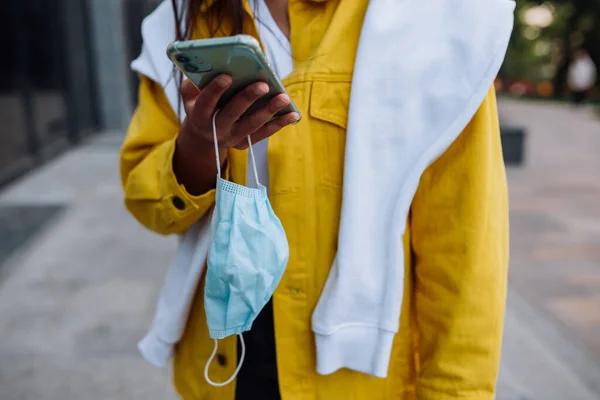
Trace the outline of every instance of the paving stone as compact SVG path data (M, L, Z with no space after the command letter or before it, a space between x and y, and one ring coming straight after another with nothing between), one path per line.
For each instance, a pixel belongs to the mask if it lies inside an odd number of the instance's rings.
M18 205L8 205L0 206L0 265L17 249L21 246L41 229L56 216L64 208L60 205L28 205L20 204Z

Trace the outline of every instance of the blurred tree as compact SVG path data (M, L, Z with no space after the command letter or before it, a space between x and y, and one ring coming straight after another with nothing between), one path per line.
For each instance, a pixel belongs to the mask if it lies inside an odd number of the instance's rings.
M565 93L566 89L567 74L569 65L572 60L574 51L578 48L582 48L586 49L596 64L600 66L600 0L553 0L553 2L563 10L563 15L561 16L564 20L556 33L561 39L563 46L562 56L556 69L556 73L554 79L554 89L557 96Z
M561 95L565 93L568 67L575 49L584 48L589 52L596 65L600 66L600 0L522 0L516 2L515 25L505 63L501 72L502 79L509 83L516 80L523 80L534 82L552 80L555 95ZM543 15L551 15L549 19Z

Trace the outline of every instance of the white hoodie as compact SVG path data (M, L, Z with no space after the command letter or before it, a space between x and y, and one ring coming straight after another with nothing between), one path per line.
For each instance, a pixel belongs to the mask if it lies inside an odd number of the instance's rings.
M386 378L394 336L397 332L403 295L404 260L402 242L406 227L406 218L421 176L428 166L447 149L463 130L479 107L493 82L504 58L512 28L514 4L511 0L371 0L362 28L354 70L347 131L342 209L337 256L313 316L317 350L317 372L327 375L343 367ZM152 328L139 345L146 360L156 365L165 365L182 334L190 303L207 254L206 237L198 233L199 222L183 239L167 277ZM171 105L176 108L178 89L170 79L172 66L164 54L166 47L174 38L173 13L168 0L144 21L142 32L145 44L141 56L132 63L133 69L166 86L165 91Z

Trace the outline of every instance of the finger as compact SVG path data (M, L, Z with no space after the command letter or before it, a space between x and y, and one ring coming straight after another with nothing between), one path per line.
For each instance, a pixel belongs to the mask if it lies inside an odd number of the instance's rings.
M186 116L191 114L193 112L193 108L197 98L200 92L193 84L189 85L184 83L180 89L184 109Z
M232 140L235 144L242 139L262 128L275 114L290 103L290 100L288 96L284 94L280 94L270 100L266 106L247 117L245 117L236 124L232 130Z
M219 125L224 127L225 130L229 130L240 118L254 103L257 100L269 92L269 86L263 82L258 82L250 85L232 99L228 103L219 113L218 119L219 121Z
M191 99L195 99L200 93L199 89L188 79L185 79L182 83L180 87L180 93L184 102L189 100Z
M250 137L253 144L257 143L273 135L286 126L296 123L300 117L298 113L294 112L290 112L266 124L261 128L253 133ZM248 148L248 140L245 138L237 144L234 148L241 150Z
M200 121L209 122L211 119L219 100L232 83L232 80L230 76L222 74L213 79L201 92L201 94L197 97L192 114L195 121Z
M194 104L196 99L200 93L199 89L188 79L187 79L182 82L180 88L180 92L184 108L186 115L190 115L193 109Z

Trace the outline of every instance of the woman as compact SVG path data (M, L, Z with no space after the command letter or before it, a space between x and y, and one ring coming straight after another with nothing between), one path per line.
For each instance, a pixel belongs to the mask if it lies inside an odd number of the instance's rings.
M574 53L573 60L568 69L568 80L569 88L571 91L572 101L575 106L579 106L584 105L588 97L591 93L596 83L596 75L597 68L587 51L583 49L579 49Z
M460 53L460 60L472 60L487 51L502 54L506 47L466 46L470 36L501 36L508 41L507 31L495 32L486 28L497 15L486 10L506 0L468 1L456 6L448 0L434 0L430 9L418 8L417 3L356 0L258 0L254 1L190 0L175 15L178 38L205 38L244 33L260 39L266 53L303 116L301 123L294 112L268 123L271 116L291 100L282 94L248 118L238 119L248 107L265 93L265 84L256 82L221 109L215 120L223 177L243 185L253 182L246 149L249 134L255 144L259 180L268 182L269 200L285 228L290 251L288 267L273 297L244 336L247 352L235 385L214 388L201 377L214 345L209 337L203 305L203 284L198 287L187 325L174 357L174 383L182 399L493 399L499 362L507 268L507 194L494 91L490 88L499 63L466 62L462 71L438 59ZM211 123L217 100L231 83L229 76L219 76L200 93L186 81L181 86L183 123L179 123L176 100L164 83L150 79L151 71L138 67L141 77L139 103L121 153L121 171L127 208L144 226L160 234L183 234L212 208L215 201L216 157ZM327 304L340 289L338 275L349 277L346 263L370 253L375 261L383 257L374 249L381 240L403 259L398 291L389 294L401 300L382 361L372 368L353 361L351 354L334 355L315 326L333 310L333 316L366 313L359 309L379 292L362 279L352 285L365 290L348 298L347 308ZM369 116L385 130L385 121L379 122L379 108L385 108L390 120L395 112L405 119L391 124L401 133L403 124L416 131L458 108L468 109L474 103L473 109L435 129L459 131L418 177L406 217L385 212L378 216L382 224L401 226L401 243L348 217L356 201L363 205L356 214L374 216L387 208L382 200L395 191L395 166L406 160L423 160L419 151L402 152L411 143L407 138L375 130L353 134ZM213 380L225 381L236 370L239 344L231 337L219 342L219 353L208 371ZM391 93L384 84L375 85L372 92L355 90L371 72L381 83L397 79L378 72L377 58L397 61L407 57L391 73L404 82L405 93ZM465 21L447 21L451 50L426 39L445 14L464 16ZM398 29L398 54L373 50L382 31ZM376 276L379 266L374 260L372 265L362 264L349 276ZM486 71L477 82L487 86L479 93L461 77L479 74L478 68ZM358 142L372 136L382 136L373 149L356 147ZM347 237L363 238L367 244L348 249ZM367 340L352 342L356 353L364 353ZM411 90L412 74L429 77ZM395 10L387 14L371 12L375 4ZM397 99L369 109L375 98ZM371 156L371 165L361 164L359 153ZM363 182L354 182L359 173L372 174ZM397 148L397 159L376 156L389 154ZM153 31L149 30L145 45L152 45Z

